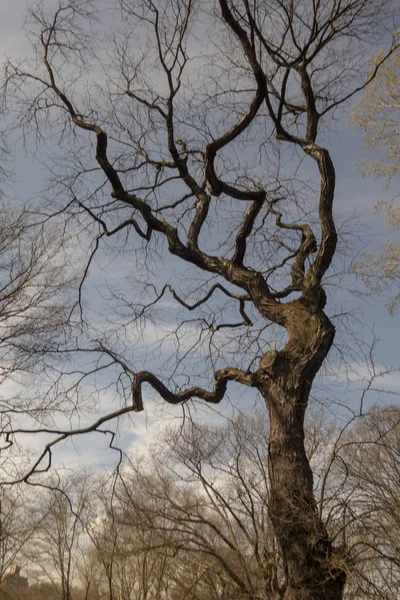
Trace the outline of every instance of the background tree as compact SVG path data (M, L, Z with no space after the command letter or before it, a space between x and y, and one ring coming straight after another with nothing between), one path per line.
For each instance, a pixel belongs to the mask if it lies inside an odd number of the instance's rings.
M397 406L389 406L385 408L374 407L367 416L346 432L336 449L336 459L334 469L334 477L340 493L335 496L339 504L336 520L338 526L336 536L347 544L348 564L351 575L347 592L349 598L369 598L384 599L394 597L398 594L400 565L398 551L399 545L400 523L398 510L400 463L399 443L400 439L400 412Z
M168 593L171 598L179 598L186 595L199 598L281 598L283 577L279 553L268 514L269 494L265 440L267 436L267 419L261 413L254 418L241 416L224 426L207 427L189 424L182 430L170 431L163 443L155 445L149 462L139 461L124 473L120 499L122 518L126 524L133 523L142 539L136 546L154 554L153 562L164 560L155 572L156 578L161 566L164 578L169 581Z
M119 508L115 503L115 478L98 478L92 479L90 489L90 504L83 520L86 543L81 549L85 554L84 563L91 566L88 572L91 576L91 582L87 577L85 586L87 591L91 589L101 597L110 600L128 600L132 597L145 598L146 594L133 596L133 588L137 589L136 583L142 584L145 575L137 571L135 567L136 555L131 549L135 535L135 521L130 522L128 538L122 520L118 518Z
M0 426L0 497L4 500L2 517L12 517L14 511L8 512L7 497L12 504L18 505L26 499L18 493L15 497L8 484L22 478L29 461L29 453L23 453L11 434L12 428L47 421L52 418L48 395L42 386L47 379L44 357L47 347L53 343L67 327L64 301L67 297L67 290L71 281L71 274L60 253L60 232L55 224L37 224L28 206L20 203L8 206L3 197L0 206ZM5 544L10 543L9 532Z
M77 586L81 589L81 596L83 600L99 600L100 580L100 573L101 567L96 557L96 553L92 551L86 539L80 539L78 546L78 554L76 558L76 567L77 579L75 582Z
M0 581L6 573L10 571L11 565L23 562L23 552L40 525L41 517L37 518L33 518L32 507L32 502L26 493L24 494L20 488L3 490L0 505Z
M269 421L263 413L251 417L242 415L227 424L209 427L188 423L184 429L169 430L162 442L155 442L150 460L140 459L124 472L114 500L115 517L120 527L118 553L133 581L147 581L147 590L153 590L160 570L153 567L161 560L163 589L171 599L184 597L220 599L247 598L281 599L284 593L282 562L275 536L268 517L269 482L265 466L265 441ZM400 416L397 406L384 408L373 407L368 414L355 420L343 429L319 410L307 420L307 454L317 474L314 483L318 506L331 536L342 549L341 566L347 573L346 599L392 598L398 586L398 488ZM138 585L132 587L132 598L142 598Z
M41 523L25 554L30 566L30 575L33 576L36 570L38 580L43 578L52 583L55 591L60 590L60 600L72 600L72 591L75 574L79 537L82 536L82 521L88 498L84 479L75 477L71 479L65 490L48 490L40 495L38 499L39 505L36 510L41 519Z
M151 455L124 466L118 480L92 477L79 482L90 505L84 505L79 515L73 513L69 502L62 495L63 509L48 513L48 490L37 504L37 522L46 524L40 532L40 545L33 535L19 552L27 571L41 582L26 589L0 588L0 598L55 598L62 600L68 587L70 600L143 600L147 598L179 600L188 597L198 600L209 598L217 600L250 599L280 600L285 594L285 580L281 555L268 514L269 482L265 459L268 422L265 411L252 416L241 415L222 425L204 426L188 421L184 428L169 429L162 440L155 442ZM344 598L386 600L396 594L399 578L398 542L399 448L400 417L398 407L374 408L367 415L357 418L344 429L318 410L307 419L307 454L316 474L314 490L320 512L331 537L342 550L340 566L348 573ZM64 552L67 515L70 526L79 523L75 530L73 552ZM68 585L61 586L60 568L52 562L64 560L64 573L70 563ZM46 574L32 568L32 562L42 563L45 559ZM76 510L80 505L73 486L70 499ZM51 547L56 558L48 561ZM45 549L44 556L37 554L40 548Z
M251 388L263 397L269 412L269 514L284 562L284 600L339 599L343 595L345 572L317 507L313 492L313 478L304 443L304 422L311 386L331 347L336 329L324 310L327 300L322 281L334 258L337 240L333 211L335 170L321 133L330 116L376 75L385 54L365 83L365 58L372 44L383 41L396 13L396 3L385 0L266 1L222 0L201 3L194 0L120 0L122 18L112 32L109 53L95 43L108 38L100 28L100 8L90 2L70 0L47 12L43 4L31 12L34 60L6 64L6 93L19 130L60 146L52 152L56 173L44 214L78 223L83 256L90 256L83 266L76 307L80 322L62 353L72 356L73 350L95 358L88 369L76 368L75 382L70 368L54 394L57 399L82 389L94 372L111 373L115 381L114 398L123 403L88 426L38 427L35 431L56 434L30 469L49 468L53 445L71 435L101 429L104 423L143 407L143 386L173 405L196 398L212 404L221 402L231 381ZM133 294L124 290L102 270L104 287L115 306L110 311L97 293L99 319L84 306L85 294L96 260L100 261L108 240L127 255L135 258L136 281ZM172 328L176 351L160 358L141 349L133 332L170 293L176 305ZM158 264L166 256L185 265L183 291L179 291L179 277L171 287L169 272L161 272L166 285L160 286ZM310 169L319 177L316 191L308 186ZM183 309L195 312L194 320L182 317ZM158 337L156 341L161 355L167 341ZM55 362L62 351L58 343L52 349ZM13 435L27 431L14 426ZM186 277L189 266L194 282ZM204 380L214 383L210 392Z
M399 140L400 126L400 53L398 49L379 71L377 78L369 85L364 93L352 110L350 122L363 134L364 146L373 152L376 158L359 165L362 173L384 181L384 185L387 189L390 184L400 173L400 144ZM368 285L377 292L381 292L390 284L398 282L400 273L400 244L395 241L387 241L381 248L380 254L365 253L357 266ZM391 231L400 229L400 206L398 202L398 193L389 201L380 201L376 207L377 211L385 213L387 226ZM390 300L389 308L391 312L395 310L400 300L400 293ZM383 53L381 52L376 55L374 63L377 64L381 60Z

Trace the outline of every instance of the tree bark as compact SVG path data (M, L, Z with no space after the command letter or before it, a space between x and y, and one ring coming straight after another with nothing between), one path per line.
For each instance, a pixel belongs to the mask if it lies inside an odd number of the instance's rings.
M269 470L271 490L269 511L277 539L281 547L286 576L284 600L342 600L346 576L319 515L313 493L313 478L304 443L304 419L312 382L332 344L334 336L334 327L322 310L311 307L300 301L289 303L286 323L289 339L283 350L267 352L261 360L259 374L260 390L265 399L270 419L269 454Z

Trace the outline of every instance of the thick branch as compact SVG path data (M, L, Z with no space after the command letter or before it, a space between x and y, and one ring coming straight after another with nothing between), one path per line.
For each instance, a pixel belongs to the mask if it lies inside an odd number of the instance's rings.
M301 291L303 288L305 269L305 262L308 257L317 250L316 240L313 232L311 228L308 224L293 224L282 222L282 213L275 208L275 204L279 201L277 200L270 202L269 211L276 216L276 223L280 228L298 231L302 233L302 237L300 246L295 253L295 259L291 270L292 284L287 288L281 292L276 293L275 297L283 298L293 291Z
M236 237L236 246L233 258L233 263L237 265L243 265L243 261L245 256L247 245L247 240L252 231L256 219L259 214L264 203L264 198L253 201L247 212L243 223Z
M175 393L171 392L155 375L147 371L138 372L135 376L132 391L132 398L134 410L139 411L143 410L142 387L143 383L147 383L153 387L165 401L171 404L178 404L183 403L193 398L200 398L208 403L217 404L224 398L228 381L236 381L251 387L255 386L255 377L252 373L233 368L226 368L216 371L214 375L215 383L213 391L209 391L197 386L188 389L181 392Z
M303 144L303 150L315 159L318 165L320 174L321 186L319 202L319 215L321 230L321 241L316 258L306 275L305 284L308 289L314 288L320 285L322 279L331 264L336 249L337 239L337 234L333 214L333 204L335 189L335 170L328 151L314 144Z
M244 52L254 73L257 86L256 94L247 111L237 124L233 126L230 130L207 146L206 153L206 164L205 166L206 176L210 190L213 195L218 196L224 193L238 199L251 199L256 200L265 198L265 193L263 190L241 191L221 181L217 176L215 170L214 163L217 152L235 139L248 128L256 116L263 102L266 91L266 83L264 74L258 62L255 51L245 31L234 18L228 6L227 0L220 0L220 5L223 18L235 32L241 43Z

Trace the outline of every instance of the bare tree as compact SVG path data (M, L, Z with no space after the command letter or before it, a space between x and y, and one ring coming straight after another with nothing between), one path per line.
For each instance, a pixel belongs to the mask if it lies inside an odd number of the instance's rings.
M129 527L130 522L138 532L142 531L142 541L136 545L166 558L165 580L169 580L168 594L174 599L186 596L226 599L233 598L281 598L283 594L283 574L279 552L268 514L269 490L265 441L267 434L267 419L261 413L252 418L241 416L223 426L208 427L189 424L182 430L171 430L163 442L155 445L147 463L140 460L123 474L120 502L123 522Z
M23 560L24 550L40 525L41 518L33 518L32 509L32 504L27 494L23 494L21 489L14 489L2 490L2 494L0 504L0 582L13 565Z
M123 525L118 517L118 508L115 504L114 495L115 480L110 481L99 478L92 480L90 488L90 504L82 521L84 526L84 535L87 541L82 547L85 562L89 561L93 589L96 589L99 596L108 600L130 600L131 592L138 574L134 566L135 557L131 553L132 542L127 539ZM134 538L135 524L132 522L129 532L130 537ZM91 585L87 585L86 589L88 594ZM88 578L86 583L90 583Z
M49 515L44 503L40 502L39 520L46 519L39 540L25 556L36 557L40 548L55 551L56 561L64 560L63 572L69 571L68 585L58 585L59 578L46 550L37 560L46 566L46 580L53 580L53 592L63 599L66 588L73 600L99 598L130 600L170 598L174 600L190 597L197 600L214 599L280 600L285 595L285 578L281 554L268 514L270 490L265 447L268 425L265 412L250 417L242 415L222 426L201 426L188 422L184 428L169 430L164 439L155 443L150 459L139 458L121 471L119 481L86 480L82 488L91 504L77 515L70 514L71 524L81 523L76 530L72 526L73 549L65 554L65 517L71 506L62 496L64 510L57 513L58 526ZM326 523L330 536L342 550L340 566L347 572L346 598L387 600L397 588L399 577L398 545L399 537L398 499L399 489L399 411L396 407L375 408L341 429L319 411L307 421L307 454L318 474L315 491L319 499L318 508ZM21 598L32 597L41 591L34 586L22 592ZM82 560L88 577L82 578Z
M41 427L34 431L56 434L30 470L50 468L52 447L68 436L101 429L106 422L143 408L142 389L145 385L170 404L184 404L195 397L213 405L222 401L231 382L249 387L263 396L269 412L269 514L284 562L284 600L340 599L347 576L318 509L313 493L313 477L304 442L304 422L311 386L331 347L336 329L324 311L327 300L322 281L335 256L337 236L333 214L335 168L323 141L323 127L356 92L367 86L396 45L395 39L365 81L365 59L370 47L393 30L397 4L388 0L269 0L261 3L247 0L198 1L192 0L119 0L122 19L108 36L101 29L101 10L90 1L70 0L47 12L43 5L32 11L31 37L36 55L33 62L6 63L6 91L9 105L25 135L34 130L37 143L55 138L65 153L56 155L54 180L45 217L62 214L68 223L78 221L83 251L88 253L76 306L85 329L76 346L68 345L64 352L83 351L97 362L84 374L77 368L74 391L95 371L111 372L116 381L115 395L123 404L84 427ZM117 308L110 311L103 305L103 328L91 315L84 302L95 260L101 261L108 239L115 243L115 251L135 257L136 281L130 292L109 279L104 284ZM168 293L175 302L174 350L160 365L165 340L156 339L155 352L145 352L131 332L160 308ZM157 268L165 254L185 266L183 291L170 284L170 274ZM308 185L311 169L319 178L319 191ZM95 41L110 39L109 51ZM181 317L184 310L194 313L194 320ZM147 367L152 359L158 375ZM204 382L214 379L211 392ZM15 426L14 435L26 430Z
M201 426L188 422L184 429L170 430L163 441L156 443L147 462L141 459L125 470L115 500L117 520L123 525L118 542L119 551L133 580L142 582L145 577L149 590L157 579L158 569L147 570L143 556L154 565L164 557L163 583L171 599L186 597L226 600L233 598L280 600L285 592L282 559L268 516L269 488L264 442L268 427L268 420L261 413L253 417L241 416L223 426ZM319 508L330 534L342 551L340 564L347 574L346 598L387 598L397 589L398 575L398 452L399 410L393 406L385 409L373 408L367 415L358 417L343 428L319 411L307 420L306 428L308 433L307 453L319 476L314 484ZM143 597L136 586L133 597Z
M398 506L400 462L399 455L400 417L398 407L389 406L385 408L375 407L342 436L336 448L336 457L333 469L337 494L328 503L331 513L335 515L335 535L346 547L348 568L351 575L347 592L349 598L368 598L385 599L398 595L400 565L398 554L400 526Z
M93 552L88 543L85 535L81 536L79 541L76 562L77 584L83 593L81 595L83 600L99 599L99 578L100 580L99 572L101 568L95 552Z
M35 572L44 576L46 581L51 582L55 590L60 589L60 600L72 600L72 589L75 576L76 562L79 537L82 537L82 520L88 499L85 479L75 477L70 480L68 487L62 490L47 490L39 496L36 511L42 520L26 551L26 557L30 564L31 574Z
M1 456L0 463L0 481L1 495L6 497L11 493L6 483L19 478L27 463L27 456L22 456L21 447L12 444L11 429L16 426L39 420L43 422L50 415L48 400L45 394L38 400L36 381L46 378L43 359L47 346L53 344L66 328L64 306L61 292L67 290L70 280L68 271L59 252L60 246L60 230L53 224L48 227L43 224L37 226L28 206L20 204L14 207L7 207L3 197L0 207L1 222L0 227L0 439ZM20 503L22 497L18 497L15 502Z

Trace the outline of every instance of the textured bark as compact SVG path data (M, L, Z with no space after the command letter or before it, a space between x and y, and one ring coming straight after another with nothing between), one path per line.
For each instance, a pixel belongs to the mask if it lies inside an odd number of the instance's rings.
M271 487L270 514L278 541L281 547L286 574L286 587L283 600L341 600L346 577L319 515L313 494L313 476L304 446L304 418L312 382L332 343L334 336L334 327L322 311L309 308L298 300L289 306L287 327L289 334L288 343L282 351L271 351L265 354L261 362L259 373L260 389L265 399L270 416L269 469Z

